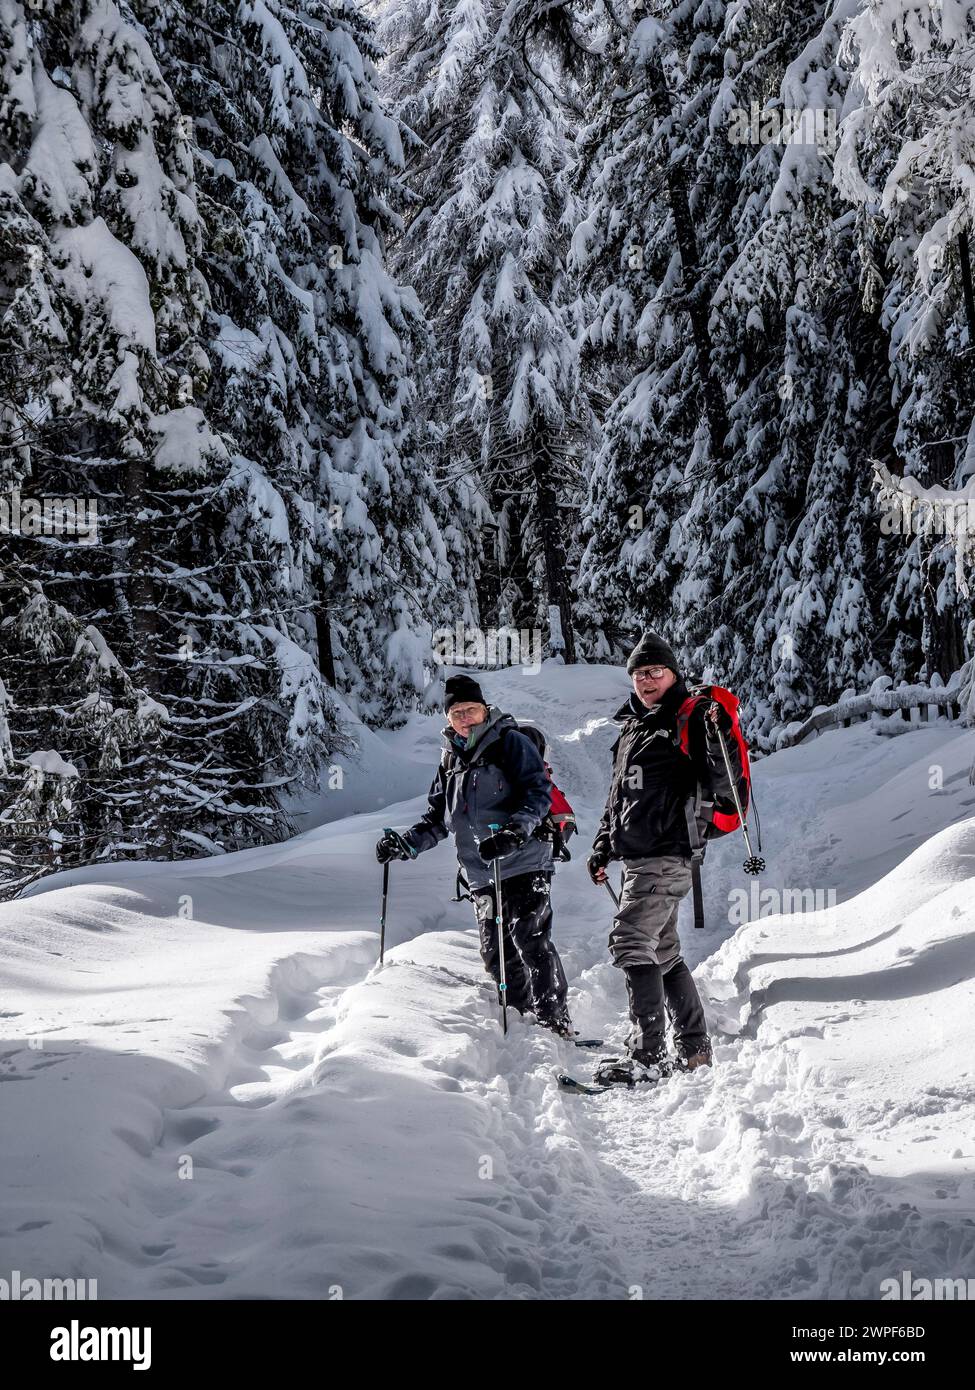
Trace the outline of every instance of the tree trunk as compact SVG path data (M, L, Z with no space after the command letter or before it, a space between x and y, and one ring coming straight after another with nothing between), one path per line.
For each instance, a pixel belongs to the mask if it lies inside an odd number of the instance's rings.
M134 683L142 686L152 698L160 696L157 606L151 570L152 558L152 522L142 514L147 506L147 465L140 459L132 459L125 466L126 523L130 542L127 554L128 568L125 584L131 652L131 672ZM161 792L162 774L161 744L166 732L161 728L153 743L145 747L145 760L142 774L134 774L144 789L141 827L145 847L144 858L159 858L167 845L172 849L173 833ZM124 833L129 837L130 827L126 824Z
M334 655L329 610L319 589L315 610L315 621L317 642L319 671L327 684L334 689L336 688L336 679Z
M710 436L712 458L722 462L727 458L725 442L729 427L723 392L715 371L708 322L708 305L700 290L701 273L699 252L695 229L690 209L688 181L684 165L668 165L665 177L681 265L687 309L690 319ZM668 127L673 124L673 112L662 63L658 53L652 53L646 62L654 113L661 126Z
M545 438L539 438L532 455L532 472L536 485L536 513L544 555L547 601L550 608L558 609L564 644L562 654L566 664L573 664L576 659L570 603L565 571L565 558L555 490L552 479L553 466Z
M927 681L935 671L945 680L964 663L965 657L961 626L957 605L953 605L946 611L939 612L937 606L937 588L941 565L933 563L933 555L937 542L922 536L919 547L921 590L922 632L921 640L923 665L920 677ZM954 564L953 556L949 563Z
M481 556L476 576L475 585L480 622L485 626L499 626L499 612L502 584L498 553L499 541L497 524L489 523L481 527Z
M129 573L126 588L129 607L129 634L132 647L132 675L153 695L158 694L156 609L150 567L150 522L139 515L146 505L147 470L142 460L132 460L126 465L125 487L130 545L128 552Z
M975 349L975 292L973 288L969 235L967 231L963 230L959 234L958 242L959 246L959 258L964 302L969 335L969 350Z

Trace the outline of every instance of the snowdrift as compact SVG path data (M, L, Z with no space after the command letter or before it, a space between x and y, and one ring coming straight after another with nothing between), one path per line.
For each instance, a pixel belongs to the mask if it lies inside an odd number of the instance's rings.
M706 866L707 931L680 926L708 1008L718 1064L651 1091L580 1099L558 1091L556 1068L586 1073L589 1056L517 1019L502 1039L466 903L452 904L454 861L447 845L393 872L387 966L376 969L379 876L371 848L383 824L407 825L422 808L440 721L432 717L385 736L411 786L363 770L354 810L281 845L177 865L133 864L58 876L0 911L2 966L0 1267L28 1277L97 1278L100 1298L878 1298L883 1277L975 1277L972 852L967 736L940 724L888 741L859 726L756 762L771 898L811 887L832 896L822 911L770 912L737 927L730 906L745 887L740 841L712 845ZM484 677L488 697L546 728L556 772L581 817L582 844L555 882L556 927L578 1028L614 1040L622 1032L623 980L607 962L608 898L589 885L583 859L607 783L612 714L627 686L619 670L546 666L536 679L516 671Z

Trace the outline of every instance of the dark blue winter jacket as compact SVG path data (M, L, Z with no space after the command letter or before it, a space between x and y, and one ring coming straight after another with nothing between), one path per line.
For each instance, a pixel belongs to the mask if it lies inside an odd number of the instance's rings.
M484 726L476 726L476 741L471 749L459 745L452 729L443 730L445 751L430 789L427 812L404 836L419 852L433 847L451 833L455 835L457 856L472 890L485 887L493 882L493 864L483 861L477 849L478 842L492 835L491 824L517 824L529 837L522 847L499 861L502 880L527 872L553 869L553 849L551 841L531 837L551 807L551 786L542 758L529 738L520 733L512 716L490 706Z

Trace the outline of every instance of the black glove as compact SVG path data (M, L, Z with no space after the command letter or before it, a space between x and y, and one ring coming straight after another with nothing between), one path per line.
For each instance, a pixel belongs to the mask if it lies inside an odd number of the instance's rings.
M587 866L589 874L593 882L598 884L604 881L596 876L600 871L604 871L609 861L608 857L603 852L593 851L587 861Z
M572 856L565 843L565 839L561 832L557 831L555 840L553 842L553 859L559 862L571 862Z
M384 864L394 859L407 860L411 858L410 854L402 847L398 836L386 834L376 843L376 856L379 863Z
M481 858L488 862L499 859L511 854L525 844L527 837L526 832L519 826L513 824L502 827L499 831L480 842L478 847Z

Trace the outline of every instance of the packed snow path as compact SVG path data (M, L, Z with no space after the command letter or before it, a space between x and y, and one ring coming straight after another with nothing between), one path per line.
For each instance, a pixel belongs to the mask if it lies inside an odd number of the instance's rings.
M4 1123L0 1263L25 1275L98 1278L99 1297L514 1298L877 1298L885 1276L975 1277L975 1078L972 1043L975 824L967 775L969 737L942 726L888 740L864 728L841 731L756 766L769 869L763 888L837 887L835 910L767 916L736 932L728 920L728 892L743 885L738 844L712 846L706 871L710 930L681 926L688 959L698 970L716 1042L716 1065L652 1090L576 1098L557 1089L558 1067L586 1076L593 1058L514 1017L503 1039L466 903L452 904L453 861L448 845L391 872L390 947L384 968L375 966L379 875L371 849L383 824L406 825L422 803L413 801L325 824L285 846L177 866L142 865L74 876L0 912L5 961L0 1074ZM495 679L490 694L549 733L558 777L581 813L587 846L604 786L619 672L592 668ZM623 978L606 961L609 898L588 885L582 850L556 877L556 919L576 1023L584 1035L622 1036ZM361 807L381 796L383 763L425 779L435 757L436 720L416 720L402 733L367 742L355 794ZM942 767L942 788L928 792L930 765Z

